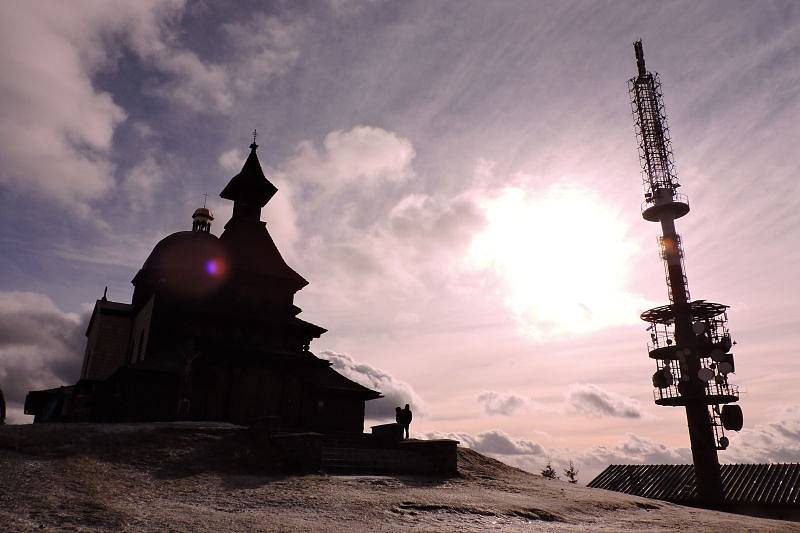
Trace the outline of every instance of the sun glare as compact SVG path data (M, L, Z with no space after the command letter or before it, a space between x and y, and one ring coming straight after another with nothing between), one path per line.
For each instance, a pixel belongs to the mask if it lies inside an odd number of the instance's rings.
M646 306L643 298L628 291L626 285L630 262L636 247L626 239L626 227L609 207L593 192L585 189L559 186L542 192L525 191L519 188L508 188L485 205L487 222L483 231L474 238L467 259L474 268L491 272L497 276L504 292L504 299L525 332L532 335L591 332L605 327L636 322L638 311Z

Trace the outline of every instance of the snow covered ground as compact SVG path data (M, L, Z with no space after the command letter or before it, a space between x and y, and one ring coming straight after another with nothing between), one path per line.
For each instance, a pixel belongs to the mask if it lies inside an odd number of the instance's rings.
M467 449L459 449L459 477L452 477L283 475L272 451L254 444L245 428L224 424L189 423L124 425L62 424L0 427L0 531L96 530L133 531L499 531L800 531L800 524L760 519L684 507L550 480L511 467Z

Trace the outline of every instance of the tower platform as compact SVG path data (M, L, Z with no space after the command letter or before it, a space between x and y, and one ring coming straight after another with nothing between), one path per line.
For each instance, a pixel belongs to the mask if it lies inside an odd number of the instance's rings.
M671 213L674 220L682 217L689 213L690 209L689 201L687 196L682 194L675 194L671 201L653 203L653 201L646 201L641 204L641 210L642 216L646 221L657 222L663 217L664 213Z

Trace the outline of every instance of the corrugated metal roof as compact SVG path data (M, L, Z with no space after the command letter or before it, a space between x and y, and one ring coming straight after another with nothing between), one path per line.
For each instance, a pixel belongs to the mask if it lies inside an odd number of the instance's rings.
M747 504L793 506L800 506L800 464L731 464L721 465L721 471L724 494L724 504ZM692 503L697 497L693 465L610 465L587 485L593 488L599 488L678 503Z

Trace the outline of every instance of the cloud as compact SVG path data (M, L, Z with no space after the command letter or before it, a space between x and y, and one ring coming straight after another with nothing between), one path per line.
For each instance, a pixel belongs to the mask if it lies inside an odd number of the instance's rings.
M610 464L688 464L692 462L691 450L686 447L670 447L641 436L629 433L621 443L611 446L597 446L581 451L566 449L560 449L552 450L553 456L553 462L563 469L571 459L581 472L580 482L585 484L589 482ZM531 469L523 465L516 465L526 469Z
M48 388L75 382L79 376L89 315L81 316L61 311L46 295L30 292L0 292L0 384L11 407L18 413L29 390Z
M328 0L327 3L333 13L338 17L344 18L356 15L362 11L365 7L369 6L371 2L365 2L361 0Z
M131 124L134 133L141 139L149 139L154 137L158 134L153 127L145 122L141 121L136 121Z
M644 436L628 433L622 441L614 445L600 445L582 450L563 448L546 448L523 437L513 438L498 430L476 434L454 432L450 433L436 432L428 434L428 438L452 438L471 448L528 471L538 473L547 459L551 460L555 468L560 471L572 461L581 472L580 483L587 483L610 464L692 464L691 450L687 447L668 446ZM727 450L719 453L721 463L745 463L800 462L800 405L790 405L777 411L772 421L738 432L726 432L732 443Z
M380 304L380 312L371 312L367 320L390 321L392 317L401 316L424 322L419 305L437 291L454 289L463 268L463 258L472 235L484 222L483 212L471 194L434 195L413 191L417 186L413 164L415 151L411 141L394 132L367 125L358 125L349 130L336 130L328 133L320 144L307 140L300 143L292 156L277 166L273 175L275 180L291 184L291 205L296 211L299 230L307 238L299 240L298 257L302 257L311 286L304 294L317 300L341 302L353 314ZM415 302L409 302L409 294L419 295Z
M219 155L218 162L219 166L227 172L236 173L242 168L247 156L242 150L234 148L235 149L228 150Z
M336 130L327 134L319 148L310 140L300 142L295 154L281 169L293 179L315 184L329 189L339 187L344 184L355 182L395 181L402 180L412 175L411 163L416 153L410 141L384 129L365 125L357 125L348 131Z
M432 432L425 434L425 438L446 438L458 440L461 446L465 446L514 466L538 474L549 460L559 473L572 461L580 472L580 482L586 484L610 464L682 464L691 463L691 451L687 448L671 448L638 435L628 434L624 441L614 446L597 446L583 451L566 448L547 448L536 442L523 437L512 437L501 430L494 429L475 434L460 432Z
M409 384L383 371L365 363L359 363L347 354L339 353L329 350L325 350L317 354L321 358L331 361L334 369L350 379L362 385L382 393L384 398L370 401L366 403L366 417L373 419L394 419L396 407L409 403L416 416L425 416L425 406L417 394Z
M426 434L426 438L438 439L447 438L459 441L461 446L465 446L479 452L495 456L528 456L545 457L547 452L539 443L522 438L515 438L498 429L492 429L475 435L467 433L451 432L431 432Z
M246 95L252 95L257 88L268 82L274 77L285 73L296 62L300 55L299 41L306 27L302 20L288 20L259 13L242 22L227 23L222 25L222 30L232 48L233 61L228 65L228 75L233 81L234 88Z
M297 257L302 257L306 276L313 282L303 295L316 301L336 301L353 313L360 313L367 307L374 309L376 302L381 306L380 313L371 312L368 320L391 321L391 316L420 317L420 310L408 301L408 294L418 294L417 304L435 291L448 287L461 267L461 258L472 233L483 221L482 213L473 199L459 194L440 196L409 192L415 185L413 163L415 152L411 141L393 132L372 126L358 125L349 130L336 130L327 134L320 146L309 140L302 142L287 160L277 165L270 177L277 183L292 184L287 192L282 185L279 194L288 201L296 215L298 230L306 239L298 239ZM265 219L280 221L270 205L265 211Z
M435 322L430 322L431 302L435 299L446 300L448 292L464 299L476 286L463 279L463 257L466 251L471 231L482 223L480 212L468 199L415 194L402 196L393 202L380 190L375 190L372 195L349 205L335 201L326 202L318 210L296 201L301 232L315 236L301 243L298 256L303 258L311 284L304 297L318 301L337 302L339 313L346 310L350 318L370 327L396 327L394 317L403 317L401 323L409 318L426 328ZM331 205L345 205L344 209L336 209L336 216L331 216Z
M292 202L293 194L293 186L282 179L269 178L278 189L276 195L271 199L263 213L262 218L266 223L269 231L285 258L294 263L299 261L296 246L300 236L297 213ZM231 202L225 202L232 207Z
M96 87L97 74L110 72L119 67L127 52L139 59L145 92L197 113L229 113L244 85L252 93L255 85L285 71L298 55L295 43L303 25L260 15L244 24L226 24L221 31L233 59L215 65L182 44L176 26L181 22L185 6L183 0L143 0L135 2L114 2L24 3L0 6L0 60L4 73L0 85L0 183L23 193L37 195L67 207L84 216L90 215L92 202L106 196L114 187L115 167L111 153L115 130L128 116L112 94Z
M162 183L164 178L164 174L161 167L151 155L146 157L143 161L134 166L125 176L123 182L123 188L127 196L128 202L133 210L139 212L152 208L153 204L154 195Z
M498 415L509 416L523 412L528 408L529 402L527 399L512 393L504 393L492 391L484 391L478 397L478 401L482 406L485 413L489 415Z
M301 21L292 21L257 13L243 22L230 22L220 25L221 38L219 46L225 50L227 59L221 62L211 62L181 44L176 37L175 25L179 22L183 13L183 2L174 2L171 11L160 19L139 17L139 24L134 26L127 43L133 52L154 72L147 78L145 86L149 93L200 114L217 114L231 112L239 96L253 96L256 90L273 78L286 72L299 56L298 40L305 26Z
M182 105L197 113L220 113L229 111L234 105L235 97L229 86L227 72L224 66L205 63L195 53L185 50L174 50L168 47L160 47L152 51L142 51L144 58L150 60L154 66L169 75L165 81L155 82L150 89L151 93L174 103Z
M416 153L411 141L391 131L367 125L358 125L349 130L336 130L327 134L319 147L309 139L299 143L293 155L275 169L274 178L296 185L295 204L315 233L332 233L340 242L343 237L355 239L360 248L367 249L376 241L388 242L393 247L399 244L426 252L434 252L445 245L468 240L476 227L484 221L482 210L468 193L440 197L407 191L415 174L412 164ZM225 164L236 156L236 152L230 151L220 155L220 164ZM336 217L331 216L332 206L336 206ZM373 242L364 243L365 237Z
M113 168L109 155L114 129L127 115L115 102L111 95L94 87L90 76L109 58L99 45L100 36L113 22L88 3L35 3L3 4L0 10L0 64L4 65L0 86L0 158L4 162L0 174L0 182L20 191L42 195L48 199L68 206L83 214L88 214L87 202L101 197L111 189Z
M469 193L444 199L422 194L411 194L400 199L389 211L387 223L391 237L406 246L412 248L421 260L424 256L432 255L441 250L457 251L468 243L476 231L486 222L481 210Z
M643 416L642 406L638 400L626 397L607 391L596 385L586 383L584 384L573 384L569 386L566 401L567 406L575 412L589 416L629 418L639 419Z
M5 67L0 89L0 157L4 161L0 182L25 193L38 195L66 206L84 216L89 214L91 203L105 196L114 186L115 167L111 155L114 131L128 116L109 93L98 89L94 81L98 74L115 69L125 48L141 58L147 67L159 69L167 74L152 90L173 101L178 101L196 109L229 109L231 99L224 88L225 76L218 67L206 65L194 54L181 48L170 35L173 24L181 18L183 1L143 1L136 2L110 2L26 3L3 6L0 21L0 62ZM124 178L124 185L129 192L150 193L155 183L154 174L140 167ZM137 208L146 207L147 200L135 202Z
M610 464L628 463L639 464L671 464L692 463L690 448L672 448L644 437L633 434L627 434L627 440L615 446L610 447L604 446L594 447L578 455L580 462L587 465L604 467Z
M115 234L110 238L97 241L79 248L69 244L55 244L48 247L46 255L79 263L124 267L127 272L140 266L151 252L155 243L162 239L164 234L152 233L140 235ZM95 287L88 290L96 290Z
M730 446L727 451L720 453L721 461L728 462L765 463L772 462L800 462L800 405L790 405L777 411L770 422L756 425L751 428L746 427L739 432L726 432L731 442Z
M300 142L291 156L274 168L264 167L265 174L280 190L263 211L263 217L281 249L292 260L302 256L307 268L323 271L330 280L339 274L351 281L382 272L383 243L387 243L384 226L387 211L393 204L383 205L382 191L373 187L403 179L413 175L411 164L415 153L410 141L382 128L360 125L348 130L335 130L326 135L319 148L310 139ZM217 160L220 167L233 174L241 168L247 154L235 148L220 153ZM216 217L223 221L231 206L211 201ZM294 250L302 232L314 236L303 243L303 250ZM373 226L364 233L364 218L370 218L369 212L374 213Z
M288 20L255 12L244 21L223 23L220 27L222 38L220 45L225 49L227 58L224 62L214 63L205 60L194 52L178 45L175 39L168 38L171 28L169 24L162 24L157 32L153 32L153 42L134 41L134 50L151 66L167 77L162 80L151 79L151 93L169 101L183 106L196 113L227 113L233 110L239 96L251 97L273 78L287 72L300 56L298 42L306 26L301 20Z
M491 430L480 433L471 442L467 441L470 447L478 451L500 455L529 455L544 456L545 450L539 443L524 439L516 439L511 437L504 432L499 430Z

